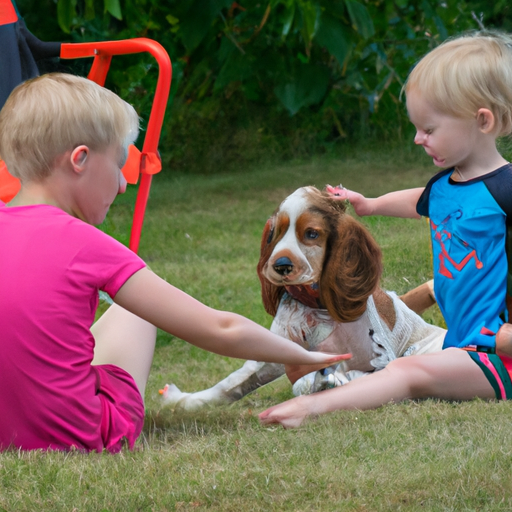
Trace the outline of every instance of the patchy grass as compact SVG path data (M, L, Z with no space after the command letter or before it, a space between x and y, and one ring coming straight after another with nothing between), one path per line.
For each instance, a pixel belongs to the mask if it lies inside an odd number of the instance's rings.
M431 400L386 406L374 411L334 412L293 431L259 426L256 415L264 408L291 397L290 385L284 377L228 407L214 408L196 413L180 413L161 407L157 390L167 382L174 382L183 390L192 391L211 386L242 363L206 352L160 332L146 399L147 413L144 431L135 451L117 455L68 453L0 453L0 511L126 511L211 510L229 512L269 510L282 511L415 511L510 510L512 506L512 428L512 409L508 403L482 402L454 403ZM210 306L233 310L269 327L271 320L262 308L256 270L262 226L281 200L298 186L341 183L371 196L402 187L421 186L434 171L429 163L415 156L360 152L356 158L322 159L206 176L175 174L171 171L155 178L139 253L157 273ZM422 221L373 218L364 220L383 248L385 260L384 287L401 293L430 278L430 253L427 224ZM124 242L128 240L133 190L116 201L103 228ZM428 311L427 321L442 323L438 310Z

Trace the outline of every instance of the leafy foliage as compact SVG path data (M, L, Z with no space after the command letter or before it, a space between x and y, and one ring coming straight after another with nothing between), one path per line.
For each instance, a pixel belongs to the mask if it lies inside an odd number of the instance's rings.
M166 137L176 162L187 151L178 147L190 133L180 123L192 123L206 139L217 140L220 130L227 130L226 139L234 140L242 127L257 144L262 130L281 141L275 151L286 154L286 146L293 146L292 151L325 149L340 139L365 139L369 137L400 138L408 125L400 96L401 88L410 69L420 57L450 35L482 25L509 27L510 6L503 0L491 4L482 1L402 0L233 0L133 0L57 0L56 16L59 25L73 40L118 39L144 36L158 40L168 50L173 63L172 114ZM133 58L113 70L111 81L117 91L138 107L143 117L147 116L157 72L150 59ZM53 0L19 0L20 5L36 11ZM296 130L315 134L310 143L302 138L290 143Z

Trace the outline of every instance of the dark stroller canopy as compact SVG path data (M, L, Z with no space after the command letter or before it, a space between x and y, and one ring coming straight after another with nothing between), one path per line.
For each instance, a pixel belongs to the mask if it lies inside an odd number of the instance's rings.
M0 108L3 106L11 91L18 85L27 79L40 75L36 62L41 59L58 57L60 53L61 43L43 42L30 33L21 17L13 0L0 0Z

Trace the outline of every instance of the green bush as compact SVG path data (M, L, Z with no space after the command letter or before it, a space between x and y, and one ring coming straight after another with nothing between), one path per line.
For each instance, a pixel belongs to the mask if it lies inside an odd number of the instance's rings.
M263 158L290 158L330 152L344 145L365 141L401 144L409 134L408 122L401 95L401 88L412 66L425 53L451 35L480 26L510 28L510 7L505 2L418 0L246 0L141 0L126 2L112 0L17 0L29 27L42 39L55 38L60 25L60 35L67 40L80 41L149 37L158 41L167 49L173 64L173 83L162 136L161 150L166 164L189 171L212 172L220 168L239 167ZM107 85L136 106L143 120L147 120L157 76L156 64L150 56L114 58Z

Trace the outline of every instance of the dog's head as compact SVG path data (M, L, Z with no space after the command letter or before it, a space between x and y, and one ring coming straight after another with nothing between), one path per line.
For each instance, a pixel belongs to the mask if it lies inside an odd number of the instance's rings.
M285 289L291 293L310 297L327 310L332 317L341 322L354 321L365 312L367 298L377 288L382 270L382 259L380 249L365 227L346 213L344 203L313 187L305 187L297 190L285 199L267 222L262 236L260 260L257 268L262 287L262 297L266 311L274 317Z

